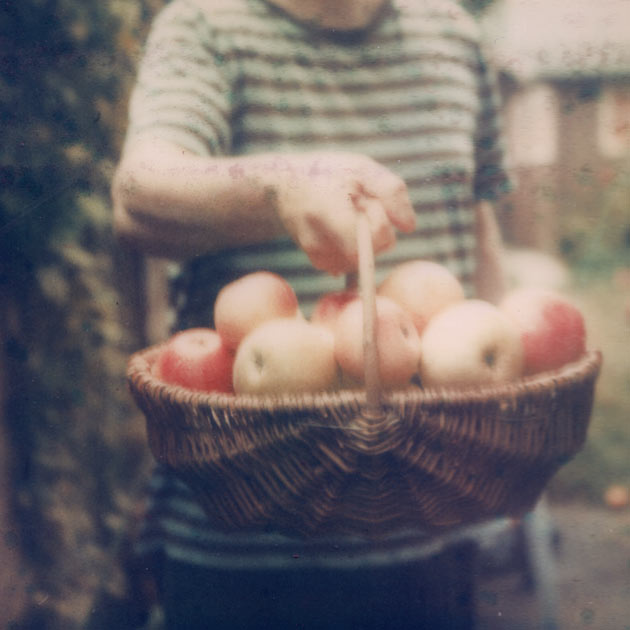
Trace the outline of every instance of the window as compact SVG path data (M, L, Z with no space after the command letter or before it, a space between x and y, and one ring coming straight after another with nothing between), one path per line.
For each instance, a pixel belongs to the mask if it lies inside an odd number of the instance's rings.
M630 151L630 86L620 86L612 85L604 90L598 106L598 128L597 133L599 149L602 155L610 159L621 158Z
M557 160L558 146L558 100L554 90L551 86L543 83L534 83L516 92L506 107L507 121L507 133L508 149L511 161L514 166L537 166L553 164Z

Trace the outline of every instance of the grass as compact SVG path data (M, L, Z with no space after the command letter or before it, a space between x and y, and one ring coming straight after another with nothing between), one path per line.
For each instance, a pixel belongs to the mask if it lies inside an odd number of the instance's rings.
M630 364L629 356L630 344L630 272L624 271L625 267L612 265L596 267L577 266L573 271L573 282L569 291L583 310L587 324L588 346L602 350L604 360L601 374L597 385L595 403L587 442L584 449L557 474L550 486L550 497L558 499L578 498L601 503L603 493L610 484L619 483L630 487Z

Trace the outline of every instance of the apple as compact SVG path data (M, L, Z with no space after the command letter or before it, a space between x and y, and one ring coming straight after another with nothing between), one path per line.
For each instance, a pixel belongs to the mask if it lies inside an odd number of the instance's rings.
M630 490L626 486L619 484L612 484L604 491L604 501L607 507L614 509L619 509L626 508L630 503Z
M524 373L531 374L556 369L581 357L586 349L586 332L584 319L578 307L562 294L556 291L537 287L522 287L510 291L499 304L500 309L518 326L521 335L524 352Z
M522 374L523 350L518 327L497 307L482 300L468 299L446 308L431 319L421 336L422 355L420 365L420 377L424 387L446 386L463 387L505 383L516 379Z
M406 385L417 372L420 355L420 338L409 314L395 302L389 298L377 295L375 327L378 349L379 372L382 385L386 387L394 387ZM363 307L362 300L358 298L347 304L338 317L334 328L335 344L335 356L344 374L353 382L363 383L365 369L363 335Z
M326 328L295 317L269 320L254 329L243 339L236 353L233 369L233 383L236 394L269 394L313 392L331 389L336 380L338 369L334 354L334 340L332 332Z
M426 260L413 260L396 266L388 275L378 288L378 294L392 299L410 313L417 330L420 335L430 319L436 314L452 304L463 301L465 297L463 287L455 275L447 268L440 264Z
M279 275L268 271L261 271L248 274L222 287L217 296L214 307L214 326L228 348L235 350L246 335L265 321L285 317L298 317L300 314L297 297L291 285Z
M344 290L336 291L323 294L317 301L310 318L310 321L315 324L327 326L334 330L335 323L340 313L348 303L358 298L359 295L357 289L346 289Z
M193 390L204 391L232 392L232 369L234 358L233 354L229 351L216 331L210 328L192 328L177 333L170 338L160 352L156 364L156 376L167 383L179 385Z

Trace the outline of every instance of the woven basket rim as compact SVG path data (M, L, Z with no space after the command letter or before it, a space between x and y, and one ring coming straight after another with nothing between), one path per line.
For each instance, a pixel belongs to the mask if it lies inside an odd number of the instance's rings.
M146 417L149 446L156 459L172 468L195 490L214 526L229 531L273 526L308 536L333 531L378 537L403 527L420 526L429 532L507 514L519 516L531 508L550 477L583 446L590 417L594 390L602 360L601 351L589 351L579 360L554 371L523 378L508 385L465 389L408 389L385 393L376 410L369 405L366 390L356 389L313 394L247 395L197 392L163 382L152 373L163 343L141 350L130 357L127 374L130 390Z
M185 404L229 410L260 410L289 412L293 410L300 411L310 407L335 407L351 405L364 405L366 401L365 389L343 389L315 393L271 394L258 395L195 391L164 382L153 373L152 368L166 341L148 347L131 355L127 367L127 379L137 389L150 390L154 395L177 404ZM597 375L602 365L602 354L600 350L589 350L581 358L558 369L524 377L506 384L456 388L452 387L426 388L415 386L384 392L383 405L415 404L438 405L458 405L484 403L516 398L546 391L556 391L563 386Z

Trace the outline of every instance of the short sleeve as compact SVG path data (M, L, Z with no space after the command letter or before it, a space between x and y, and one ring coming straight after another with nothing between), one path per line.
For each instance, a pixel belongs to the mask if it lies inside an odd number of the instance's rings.
M505 151L502 135L500 107L500 98L498 89L497 78L480 51L479 56L479 90L480 106L475 137L475 151L476 167L474 187L476 199L485 199L494 200L509 192L511 186L505 162Z
M130 98L127 144L140 136L167 140L200 155L218 155L228 153L231 145L230 118L230 83L226 59L219 50L206 16L192 4L175 0L164 8L153 22L138 71L137 80Z

